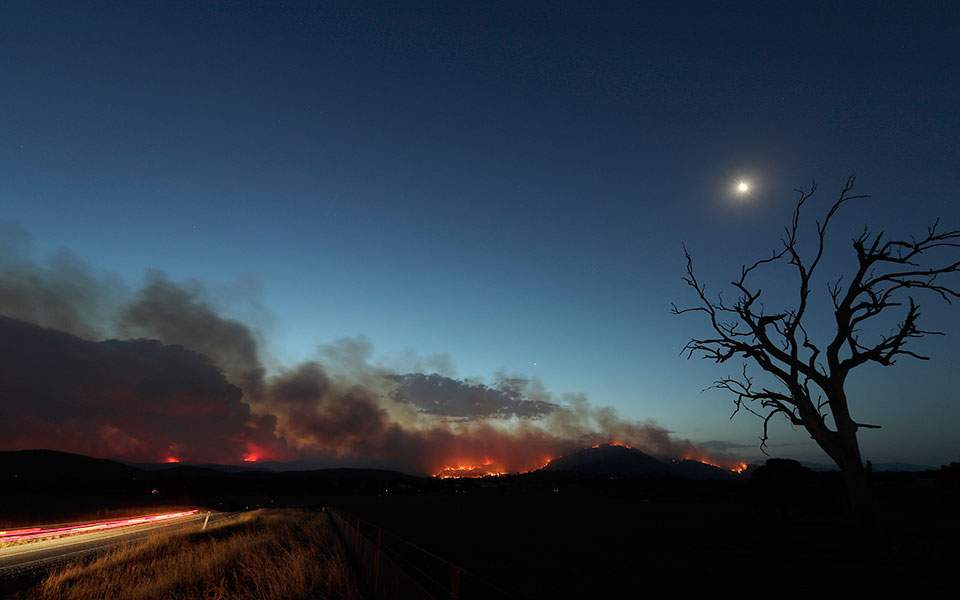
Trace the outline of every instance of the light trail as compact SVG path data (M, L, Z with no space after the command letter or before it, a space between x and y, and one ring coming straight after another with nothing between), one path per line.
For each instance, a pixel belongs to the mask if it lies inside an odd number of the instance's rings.
M0 544L6 543L72 535L127 527L165 521L198 514L198 509L191 510L138 516L134 517L50 526L32 527L0 531Z
M210 524L219 523L234 517L239 513L223 513L194 510L181 511L69 524L41 525L0 530L0 542L8 541L12 543L0 543L0 584L8 577L14 577L23 572L47 568L53 565L105 551L120 545L148 539L157 534L200 530L206 519ZM0 585L0 596L5 596Z

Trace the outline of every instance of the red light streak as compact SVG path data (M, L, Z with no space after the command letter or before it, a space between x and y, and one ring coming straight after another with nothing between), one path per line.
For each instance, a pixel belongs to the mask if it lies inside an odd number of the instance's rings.
M192 510L157 514L126 518L46 527L35 527L0 531L0 543L55 537L100 531L169 520L197 514L198 510Z

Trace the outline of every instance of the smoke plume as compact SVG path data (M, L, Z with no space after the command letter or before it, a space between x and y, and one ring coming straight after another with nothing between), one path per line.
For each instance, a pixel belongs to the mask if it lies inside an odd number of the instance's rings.
M326 465L380 466L429 475L451 468L479 468L483 472L514 472L538 468L551 459L584 446L616 440L663 457L707 456L705 452L656 424L623 419L611 408L594 406L582 395L554 396L537 381L500 373L491 384L455 378L448 357L442 355L420 363L439 365L446 374L396 371L373 361L374 349L367 338L346 338L320 348L313 360L283 368L266 370L258 333L246 324L223 314L202 284L174 282L160 272L148 272L142 287L133 291L116 278L99 275L67 252L39 262L29 257L29 236L12 227L0 228L0 402L0 449L49 448L138 461L174 460L231 463L247 460L307 460Z

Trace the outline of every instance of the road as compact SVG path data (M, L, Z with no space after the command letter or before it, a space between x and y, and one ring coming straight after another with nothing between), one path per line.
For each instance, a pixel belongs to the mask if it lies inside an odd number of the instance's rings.
M118 545L145 539L154 534L201 528L208 513L192 510L119 519L51 526L42 526L4 531L0 531L0 541L25 540L29 541L0 548L0 577L22 574L26 571L50 567L54 564L105 550ZM210 524L232 516L236 513L210 513ZM60 536L50 538L50 534Z

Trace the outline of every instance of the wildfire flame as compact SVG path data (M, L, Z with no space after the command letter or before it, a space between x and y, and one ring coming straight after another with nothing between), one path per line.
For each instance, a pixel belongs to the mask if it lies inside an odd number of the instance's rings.
M254 463L263 460L271 460L274 458L269 451L260 445L252 443L246 443L246 452L242 454L241 458L244 463Z
M632 448L632 446L622 441L615 440L601 443L596 443L591 446L595 449L603 446L616 446L626 448Z
M441 479L462 478L475 478L506 475L504 471L490 470L480 465L458 465L444 467L433 476Z
M505 471L499 470L494 464L494 462L488 456L481 464L472 464L462 462L456 465L444 467L434 474L435 477L443 479L454 478L473 478L504 475Z
M495 460L488 456L481 461L474 459L461 459L451 460L433 472L433 476L440 479L471 478L478 478L505 475L509 473L526 473L545 468L553 461L554 456L542 456L542 462L523 465L510 464L499 460ZM691 460L739 474L745 472L749 465L744 461L728 462L699 453L687 453L673 461L684 460ZM592 448L598 448L608 446L615 446L625 448L634 448L629 444L620 440L593 443Z
M692 460L704 464L729 471L738 474L745 472L749 466L746 462L740 461L733 463L719 464L708 457L700 455L694 455L686 454L681 458L684 460Z

